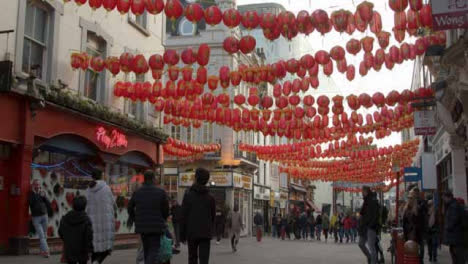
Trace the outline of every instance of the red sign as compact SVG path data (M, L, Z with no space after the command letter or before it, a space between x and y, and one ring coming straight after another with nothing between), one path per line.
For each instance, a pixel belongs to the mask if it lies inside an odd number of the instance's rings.
M107 131L104 127L101 126L97 128L96 133L96 140L103 145L108 149L110 148L123 147L127 148L128 142L126 137L123 133L116 131L118 130L113 129L109 135Z
M444 30L460 28L464 28L468 27L468 0L432 0L431 2L433 18L433 30Z

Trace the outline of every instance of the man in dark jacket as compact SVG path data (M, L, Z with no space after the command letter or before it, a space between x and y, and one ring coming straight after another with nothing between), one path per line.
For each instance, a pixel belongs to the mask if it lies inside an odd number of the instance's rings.
M47 241L47 235L48 217L49 211L51 211L50 203L41 189L39 181L37 179L32 182L32 190L29 196L29 205L32 217L32 222L39 240L40 244L40 255L46 257L50 257Z
M215 224L216 240L217 238L216 244L219 245L220 243L221 238L223 237L226 219L226 218L223 211L219 208L216 211Z
M181 242L188 241L189 258L188 263L191 264L208 264L210 252L210 241L212 237L212 233L216 212L215 200L211 195L207 186L210 176L209 171L203 168L198 168L195 173L195 182L184 196L182 207L181 232Z
M369 264L377 264L377 258L376 243L377 235L376 231L378 227L378 202L376 197L368 186L363 186L362 191L364 202L360 212L359 233L359 246L367 258Z
M154 264L158 259L158 255L160 247L160 237L165 233L166 227L166 221L169 215L169 204L167 195L165 191L155 186L154 181L154 174L151 170L144 173L144 183L138 190L134 192L128 206L128 213L130 221L128 225L131 226L133 221L135 222L135 232L140 234L142 239L144 254L145 264Z
M261 212L257 212L255 216L254 217L254 223L256 227L256 232L257 240L259 243L262 239L262 228L264 221L263 216L259 213Z
M180 247L180 220L182 213L182 207L178 204L177 200L173 200L172 202L171 211L172 220L175 236L175 247L178 248Z
M453 264L464 264L465 262L463 239L464 232L463 228L464 222L468 220L464 219L464 210L462 206L458 204L454 198L452 193L448 192L443 194L443 198L445 205L445 212L444 231L443 244L449 246L451 256Z
M61 220L59 230L59 236L64 242L64 255L68 264L83 264L87 263L89 256L93 251L93 233L91 220L86 213L85 210L87 202L85 196L76 196L73 201L73 210L66 214Z

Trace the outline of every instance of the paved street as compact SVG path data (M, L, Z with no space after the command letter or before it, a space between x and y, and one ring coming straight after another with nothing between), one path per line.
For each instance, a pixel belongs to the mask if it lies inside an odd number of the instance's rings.
M332 242L327 243L314 241L285 241L273 240L268 238L259 244L252 238L243 238L240 242L238 253L233 254L228 243L227 239L223 240L221 245L212 244L211 264L249 264L253 263L266 264L304 264L309 263L318 264L365 263L365 260L358 247L357 244L336 244ZM45 259L34 256L27 256L25 257L0 257L0 263L17 264L32 263L36 264L55 263L59 263L59 256L54 256L49 259ZM114 252L112 256L105 261L105 264L135 263L135 259L136 249L129 250L119 250ZM181 254L174 257L172 263L179 264L187 263L187 253L184 246ZM444 249L441 257L439 263L450 263L448 257L447 250ZM387 256L387 264L389 262Z

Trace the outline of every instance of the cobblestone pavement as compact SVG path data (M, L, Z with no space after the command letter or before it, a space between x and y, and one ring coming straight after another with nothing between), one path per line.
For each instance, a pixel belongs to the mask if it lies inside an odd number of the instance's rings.
M357 244L336 244L332 242L325 243L324 241L283 241L266 238L260 243L256 242L254 238L242 238L238 247L238 252L232 253L228 240L224 239L220 245L216 245L214 241L212 243L212 248L210 264L246 264L250 263L261 264L333 264L350 263L354 264L366 262ZM55 255L48 259L44 259L37 256L9 257L0 257L0 264L18 264L31 263L38 264L59 263L59 256ZM112 256L105 260L104 264L135 263L136 248L128 250L118 250L113 252ZM182 246L182 252L173 258L172 264L183 264L187 263L187 250L185 246ZM438 263L450 263L447 250L445 246L441 252L441 256ZM389 256L386 256L387 263L389 263ZM384 244L384 249L388 248ZM425 263L429 263L428 259Z

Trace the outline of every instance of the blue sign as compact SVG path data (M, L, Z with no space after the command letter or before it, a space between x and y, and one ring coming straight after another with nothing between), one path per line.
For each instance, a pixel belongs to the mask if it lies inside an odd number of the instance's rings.
M404 170L404 178L405 182L416 182L421 181L422 177L422 169L417 167L405 167Z

